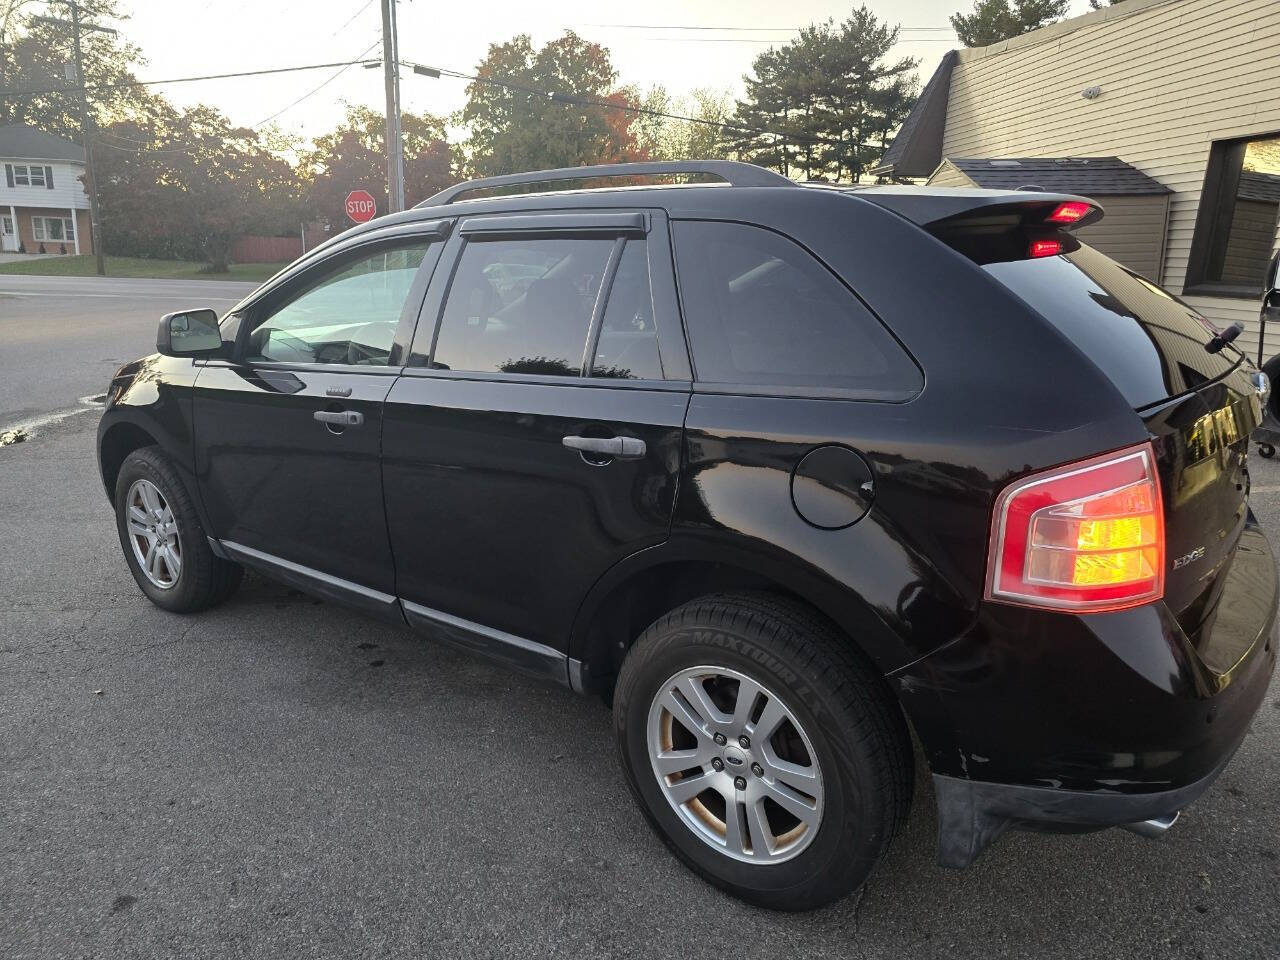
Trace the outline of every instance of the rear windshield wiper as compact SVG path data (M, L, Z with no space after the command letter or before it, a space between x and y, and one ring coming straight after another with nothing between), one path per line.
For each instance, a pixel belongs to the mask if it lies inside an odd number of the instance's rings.
M1205 346L1205 350L1210 353L1216 354L1226 345L1234 341L1245 330L1242 322L1236 321L1215 335Z

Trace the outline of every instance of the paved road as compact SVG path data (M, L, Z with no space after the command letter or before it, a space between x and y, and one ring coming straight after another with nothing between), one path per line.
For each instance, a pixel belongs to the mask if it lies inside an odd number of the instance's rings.
M102 278L66 278L0 275L0 402L0 431L14 422L76 403L77 398L103 393L114 370L128 360L154 350L156 329L161 314L186 307L209 306L223 311L253 289L254 284L231 281L181 281Z
M1115 831L1076 837L1007 834L967 873L943 871L933 864L932 791L921 781L909 827L862 896L805 916L778 915L740 905L694 878L652 836L621 784L603 707L254 578L225 606L194 619L165 614L143 600L125 569L93 460L91 415L48 427L28 442L0 451L0 958L141 958L517 957L900 958L1268 958L1280 955L1280 687L1274 686L1247 742L1216 786L1158 843ZM1280 464L1255 463L1255 507L1270 530L1280 532ZM53 369L51 407L75 401L82 372ZM0 355L0 381L15 373L7 351Z

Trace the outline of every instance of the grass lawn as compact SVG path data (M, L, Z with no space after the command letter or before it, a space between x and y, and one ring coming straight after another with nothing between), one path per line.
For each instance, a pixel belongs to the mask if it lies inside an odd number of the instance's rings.
M106 273L108 277L253 281L262 281L276 273L284 264L232 264L228 273L204 273L205 265L193 262L107 256L105 260ZM0 264L0 275L83 276L96 276L95 258L91 255L44 257Z

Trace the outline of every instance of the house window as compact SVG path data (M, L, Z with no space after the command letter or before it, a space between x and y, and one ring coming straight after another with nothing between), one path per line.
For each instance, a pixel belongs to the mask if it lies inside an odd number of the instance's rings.
M1215 142L1212 147L1194 233L1185 292L1211 293L1229 296L1256 297L1260 291L1268 262L1277 243L1277 226L1280 221L1280 134L1250 139Z
M45 187L45 181L44 168L40 166L30 166L28 175L31 187Z
M15 165L13 168L15 186L26 186L30 185L29 174L29 167L22 165Z
M73 242L75 237L75 230L74 221L70 218L33 216L32 221L34 239L43 242Z

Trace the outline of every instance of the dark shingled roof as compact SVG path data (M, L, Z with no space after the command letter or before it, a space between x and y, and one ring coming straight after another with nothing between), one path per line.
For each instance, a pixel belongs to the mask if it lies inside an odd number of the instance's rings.
M900 178L915 177L929 177L940 162L951 76L957 59L957 52L951 49L944 56L894 139L877 165L872 168L872 172Z
M1014 189L1026 185L1035 185L1047 191L1087 196L1156 195L1172 193L1170 189L1117 157L1063 158L948 158L948 161L965 173L979 188Z
M1241 198L1271 202L1280 202L1280 176L1260 172L1244 171L1241 175L1237 196Z
M24 124L0 125L0 158L6 159L49 160L60 160L82 163L86 162L83 147L72 142Z

